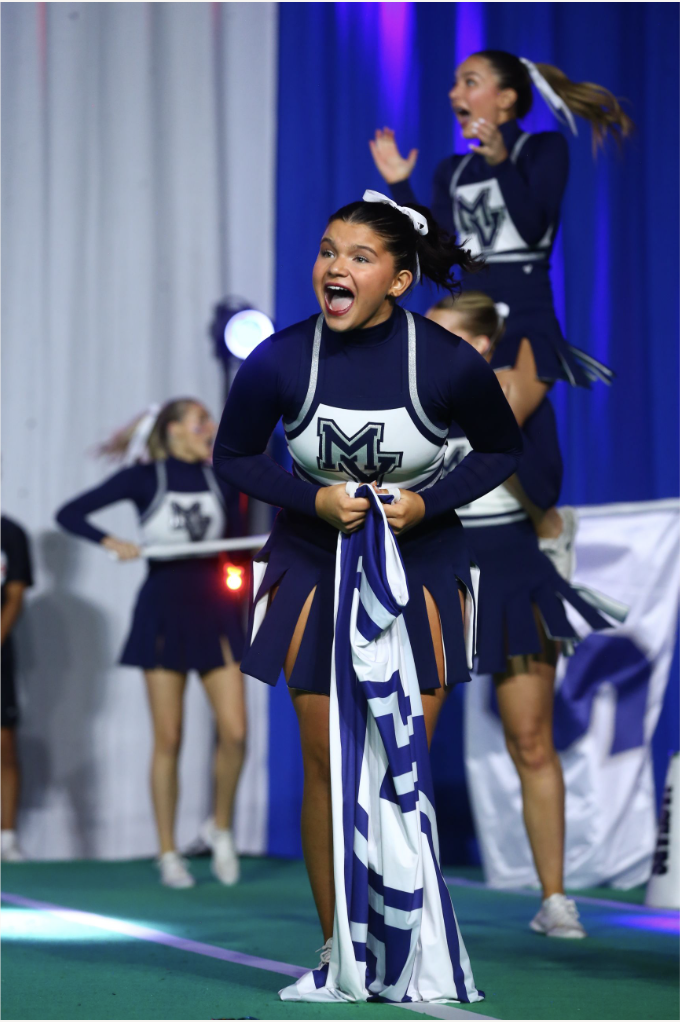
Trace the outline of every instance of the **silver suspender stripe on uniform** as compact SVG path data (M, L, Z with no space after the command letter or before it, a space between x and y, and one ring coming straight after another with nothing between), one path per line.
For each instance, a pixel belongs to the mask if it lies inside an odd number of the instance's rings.
M413 408L424 426L434 435L445 440L448 435L448 429L442 429L433 424L425 413L419 398L417 387L416 342L416 330L413 316L408 310L404 310L407 319L408 335L408 371L409 393Z
M154 462L156 472L157 486L156 493L151 503L145 512L140 517L140 522L143 523L157 510L163 500L167 490L167 467L164 460L160 459Z
M296 419L292 422L284 423L285 432L292 432L300 426L305 418L313 402L318 379L319 358L322 329L324 319L323 314L319 314L315 327L309 383L307 393L301 409Z

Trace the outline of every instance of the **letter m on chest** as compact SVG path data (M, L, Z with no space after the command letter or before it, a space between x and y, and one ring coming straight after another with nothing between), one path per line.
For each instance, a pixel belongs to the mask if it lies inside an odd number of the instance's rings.
M352 435L346 435L332 419L319 418L317 428L319 440L319 451L317 462L320 470L344 473L357 482L381 482L386 474L401 466L404 452L391 452L381 450L385 426L384 423L369 422Z

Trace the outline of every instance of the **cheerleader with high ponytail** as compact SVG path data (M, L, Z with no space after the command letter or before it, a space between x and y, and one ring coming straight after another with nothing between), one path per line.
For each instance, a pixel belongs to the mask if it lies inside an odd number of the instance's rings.
M549 277L550 257L559 222L560 207L569 174L568 142L560 132L526 133L518 123L531 110L535 89L559 121L577 134L576 116L585 120L591 125L594 154L611 138L619 144L633 132L633 122L613 94L599 84L572 81L559 69L549 64L537 64L501 50L484 50L470 56L459 66L449 98L464 137L469 140L468 152L447 157L435 170L431 208L440 225L487 262L487 270L471 282L463 272L463 286L485 291L496 301L508 304L510 312L503 341L492 359L494 368L518 368L536 385L523 395L522 419L535 409L552 381L560 379L577 386L587 386L592 378L611 375L593 360L566 344L555 316ZM398 150L392 130L378 130L369 145L377 167L399 203L414 202L409 179L419 153L413 149L405 159Z
M372 964L384 935L373 937L371 921L349 942L348 912L359 923L372 863L385 854L416 862L399 824L384 830L361 862L365 868L348 905L343 871L337 911L333 848L345 841L331 797L331 734L337 739L340 721L331 715L332 678L349 640L337 610L339 533L349 536L365 528L371 502L346 484L390 485L399 490L399 499L385 505L385 517L398 541L410 595L402 616L423 714L410 709L399 680L375 687L375 695L399 692L399 708L422 749L418 772L426 774L427 745L448 687L469 679L473 586L468 546L454 509L495 488L515 471L522 440L493 372L478 355L439 326L401 308L399 303L421 277L455 292L454 267L470 272L477 262L437 225L428 208L399 205L380 193L369 192L332 213L324 226L311 280L320 312L269 337L244 361L232 384L215 443L216 473L243 492L281 508L266 546L256 555L249 644L242 664L245 674L274 685L283 670L299 722L304 770L302 844L325 944L314 982L281 992L285 999L327 1000L332 982L351 1000L361 975L372 993L395 999L396 979L416 958L402 955L403 941L392 942L377 974ZM402 986L412 1000L444 997L467 1001L479 999L469 968L452 964L462 952L453 922L422 946L431 964ZM473 449L444 479L448 432L454 421L464 428ZM291 475L265 455L268 440L282 418L293 468ZM403 886L399 895L403 902L424 905L423 891ZM369 585L362 593L381 622L380 600ZM373 791L376 807L389 787L386 773ZM352 781L335 773L333 787L340 782L343 799ZM456 975L461 979L456 995L447 978ZM365 749L364 738L355 737L355 750ZM360 731L361 710L350 715ZM344 694L353 699L358 691L351 684ZM423 907L422 920L438 918ZM441 912L452 908L441 895Z
M176 888L193 886L194 881L183 858L176 852L174 834L184 693L188 671L195 670L200 676L215 714L218 738L215 762L215 815L212 830L213 872L222 883L231 884L238 880L239 866L231 834L232 807L244 756L246 724L243 679L239 668L244 642L239 603L225 590L216 556L196 556L149 560L149 572L138 595L129 634L119 662L143 669L155 731L151 783L160 847L159 866L162 884ZM120 560L131 560L142 554L138 544L107 534L89 522L88 515L123 500L133 503L139 516L141 538L148 545L183 545L241 535L238 491L215 477L210 462L216 426L210 414L195 397L173 399L162 406L153 405L99 447L98 453L126 466L98 486L67 503L56 515L60 525L73 534L101 545Z
M569 173L568 143L561 131L526 133L519 123L532 107L535 90L557 118L575 135L579 117L591 126L594 155L610 137L618 145L631 134L634 124L615 96L604 87L590 82L573 82L558 67L535 63L501 50L484 50L471 55L458 67L449 98L469 151L445 158L435 170L431 208L440 225L486 263L486 270L472 278L463 267L462 288L484 291L497 303L504 303L509 309L505 331L492 356L492 368L505 372L504 389L520 426L536 411L555 380L586 388L596 378L610 383L612 371L565 341L555 313L549 272L551 254L559 224L561 204ZM414 198L409 179L418 155L417 149L402 158L391 129L378 130L369 145L376 164L397 202L412 204ZM543 523L542 535L559 570L568 577L574 538L574 519L568 512L560 518L554 514Z

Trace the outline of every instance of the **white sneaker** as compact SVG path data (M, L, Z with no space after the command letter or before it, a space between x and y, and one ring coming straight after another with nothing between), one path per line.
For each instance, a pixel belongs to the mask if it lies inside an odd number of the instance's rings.
M230 886L235 884L239 880L240 872L240 865L231 830L222 830L214 828L212 832L212 845L213 851L211 867L214 875L222 884Z
M317 968L321 968L325 965L329 964L330 962L333 943L333 939L331 936L321 948L317 949L317 953L320 953L320 960Z
M531 929L546 936L567 939L582 939L588 935L579 920L579 914L574 901L561 894L554 894L544 901L541 908L530 924Z
M25 862L26 858L18 843L15 831L7 830L1 832L0 845L0 859L5 862Z
M186 861L180 854L175 851L169 851L161 855L157 861L157 865L161 874L161 883L166 886L177 889L189 888L194 886L196 881L188 870Z
M559 536L554 538L539 538L538 543L541 550L549 558L560 575L568 581L572 578L575 567L575 538L578 526L578 519L573 507L565 506L557 509L563 523L563 527Z

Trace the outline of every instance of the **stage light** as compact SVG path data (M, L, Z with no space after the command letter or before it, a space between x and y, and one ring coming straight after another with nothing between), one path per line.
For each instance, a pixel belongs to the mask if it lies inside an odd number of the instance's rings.
M227 322L224 328L224 342L229 352L243 361L261 342L274 333L274 327L272 322L265 314L254 309L245 309L234 314Z
M244 581L244 568L228 564L224 568L224 581L227 588L232 591L237 591L242 588Z
M96 925L88 925L88 920L100 920L102 917L66 909L53 912L3 906L2 910L3 924L3 941L21 943L46 942L52 945L71 941L80 943L98 941L130 941L130 935L112 930L116 920L110 920L111 925L103 929Z

